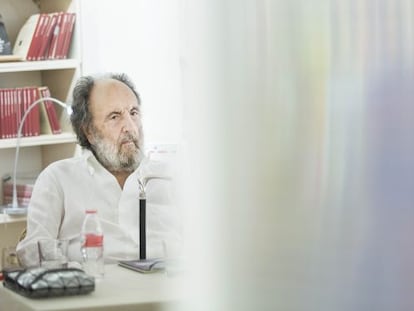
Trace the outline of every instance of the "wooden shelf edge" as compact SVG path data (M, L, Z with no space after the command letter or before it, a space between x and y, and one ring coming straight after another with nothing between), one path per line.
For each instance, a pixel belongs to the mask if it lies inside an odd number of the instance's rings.
M68 132L59 134L53 134L43 135L31 137L22 137L20 143L20 147L24 147L37 146L68 143L74 143L78 141L75 134ZM17 143L17 138L11 139L0 139L0 149L15 148Z
M9 224L13 223L26 222L26 215L15 215L11 216L6 214L0 214L0 224Z
M65 59L63 60L57 60L35 61L28 61L12 62L8 62L0 63L0 73L24 72L31 71L43 71L47 70L70 69L74 69L80 66L80 61L77 59Z

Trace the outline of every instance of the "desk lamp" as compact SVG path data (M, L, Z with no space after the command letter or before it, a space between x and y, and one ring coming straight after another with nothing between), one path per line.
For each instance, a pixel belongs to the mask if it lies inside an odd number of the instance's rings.
M11 205L7 205L4 209L4 213L9 214L21 214L26 213L27 209L24 207L18 207L16 178L17 172L17 166L19 154L21 135L24 123L31 110L37 105L45 101L49 101L59 105L66 109L67 114L69 115L73 112L71 106L64 103L54 98L50 97L42 97L33 102L24 113L22 118L20 122L17 134L16 149L14 164L12 180L13 186L13 190L12 195L13 193L12 201Z

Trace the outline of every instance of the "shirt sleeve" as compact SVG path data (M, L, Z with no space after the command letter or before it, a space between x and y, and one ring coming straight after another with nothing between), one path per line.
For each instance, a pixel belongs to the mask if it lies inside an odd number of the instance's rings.
M63 204L63 195L60 184L49 167L42 172L37 179L33 191L28 210L27 219L27 230L26 237L17 244L17 252L22 265L27 267L39 265L39 261L37 245L37 240L45 238L58 239L59 230L64 213Z

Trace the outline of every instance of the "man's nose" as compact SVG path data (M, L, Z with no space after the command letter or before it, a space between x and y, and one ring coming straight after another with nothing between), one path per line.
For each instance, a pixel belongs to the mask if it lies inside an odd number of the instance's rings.
M126 114L123 119L123 129L122 127L123 132L133 132L135 129L137 125L134 120L130 114Z

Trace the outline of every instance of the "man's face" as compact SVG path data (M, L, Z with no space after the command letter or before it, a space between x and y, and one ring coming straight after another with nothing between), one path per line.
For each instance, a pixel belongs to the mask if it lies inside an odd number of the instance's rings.
M124 83L114 80L105 80L97 82L92 91L90 99L90 111L92 115L92 125L88 132L88 138L93 148L98 159L104 167L113 172L127 171L130 172L137 168L142 154L142 142L143 140L142 127L138 102L132 91Z

